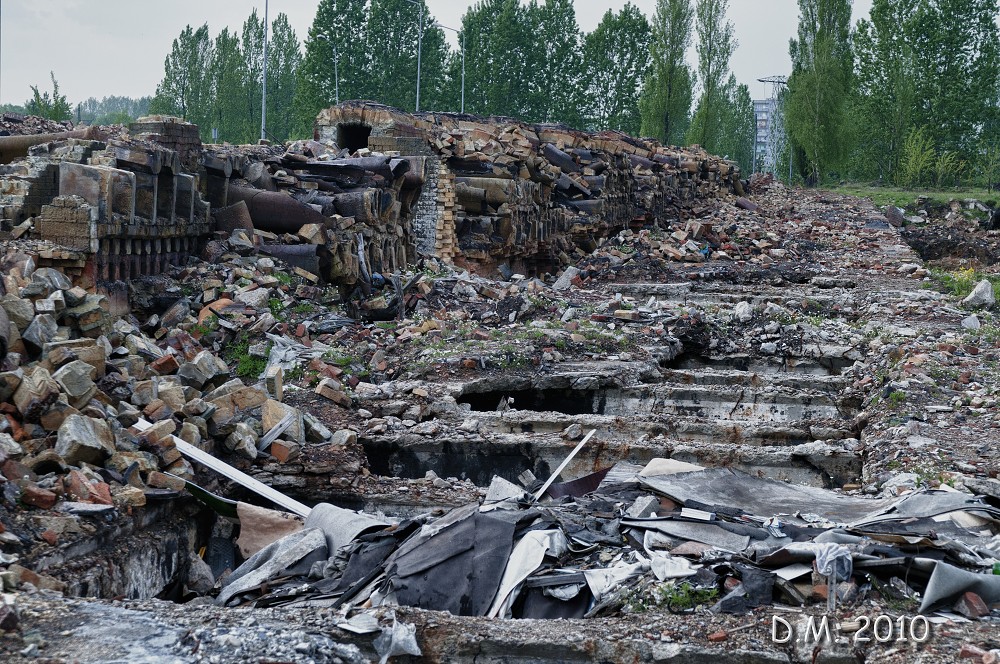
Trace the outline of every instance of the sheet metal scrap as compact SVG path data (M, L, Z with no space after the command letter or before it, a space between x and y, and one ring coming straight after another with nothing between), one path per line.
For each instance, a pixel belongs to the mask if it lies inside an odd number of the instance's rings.
M812 576L826 570L824 581L840 602L855 601L871 588L922 593L921 611L933 611L967 591L977 592L988 602L1000 601L1000 576L985 574L1000 557L990 546L1000 517L998 509L967 493L919 490L895 499L866 499L751 476L727 469L703 469L656 460L643 469L626 464L573 484L555 500L526 500L523 492L498 477L495 484L509 487L503 498L457 508L437 519L426 516L393 525L331 506L337 519L307 519L305 530L271 544L232 576L244 580L236 592L225 585L219 600L250 601L261 607L286 604L342 607L407 605L461 615L527 618L576 618L613 614L626 609L630 596L684 583L714 601L713 611L740 613L771 603L804 604L814 596ZM306 539L311 524L328 537ZM303 551L303 542L315 540L316 551ZM670 604L667 610L691 610ZM306 572L303 561L314 561Z

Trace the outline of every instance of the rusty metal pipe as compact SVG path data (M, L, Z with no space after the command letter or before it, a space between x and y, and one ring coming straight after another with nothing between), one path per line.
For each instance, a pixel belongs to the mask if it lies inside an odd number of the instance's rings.
M77 138L78 139L92 139L98 136L97 127L89 127L84 129L62 132L39 134L4 136L0 137L0 163L9 163L15 159L27 156L29 149L34 146L54 141Z
M273 192L242 187L231 186L229 190L229 202L234 203L242 201L247 205L254 228L275 233L295 233L306 224L323 224L326 219L320 212L288 195L280 192Z

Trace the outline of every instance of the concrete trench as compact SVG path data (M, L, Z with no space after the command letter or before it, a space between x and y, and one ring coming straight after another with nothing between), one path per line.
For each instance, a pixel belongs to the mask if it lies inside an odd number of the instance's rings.
M525 469L545 478L562 460L576 442L559 435L573 424L597 431L595 440L580 452L563 476L578 477L622 461L641 465L656 457L668 456L700 465L730 467L764 477L830 488L854 481L862 474L862 455L851 450L860 435L857 421L862 399L841 395L850 382L839 374L863 357L854 349L832 343L771 356L739 350L731 353L691 350L660 358L659 366L638 362L569 364L547 374L502 374L452 386L460 412L442 420L441 431L432 437L406 434L361 436L374 473L419 479L429 469L443 477L459 477L487 487L494 474L514 482ZM667 300L670 305L701 304L699 297L728 302L748 301L748 288L713 286L707 293L692 289L691 284L656 284L608 287ZM823 308L853 300L847 294L837 298L816 289L804 289L798 294L785 291L782 298L761 294L759 303L825 298Z

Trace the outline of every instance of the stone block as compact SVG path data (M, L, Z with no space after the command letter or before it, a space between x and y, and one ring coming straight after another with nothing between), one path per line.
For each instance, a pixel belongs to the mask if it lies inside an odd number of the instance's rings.
M100 465L104 460L115 452L114 436L106 422L81 415L69 415L58 430L55 450L68 464L77 465L82 462Z

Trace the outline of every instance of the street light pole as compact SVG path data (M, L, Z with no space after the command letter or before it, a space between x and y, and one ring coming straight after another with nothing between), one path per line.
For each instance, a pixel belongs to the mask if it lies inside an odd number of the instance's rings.
M433 24L437 27L455 32L460 38L460 43L462 63L461 82L461 110L460 112L464 114L465 83L465 60L464 37L464 31L460 31L454 28L437 23Z
M336 44L333 44L334 61L335 75L335 103L339 105L339 75L338 68L339 56L337 46Z
M324 34L320 34L315 37L326 41L332 46L334 61L335 85L335 104L339 104L339 72L338 70L339 54L337 45L333 38Z
M264 27L263 57L262 80L262 102L261 117L260 140L266 139L266 114L267 92L267 57L268 35L268 0L265 0Z
M417 70L416 95L415 113L420 111L420 92L421 70L422 37L423 29L423 19L424 7L423 0L407 0L409 3L419 6L418 37Z

